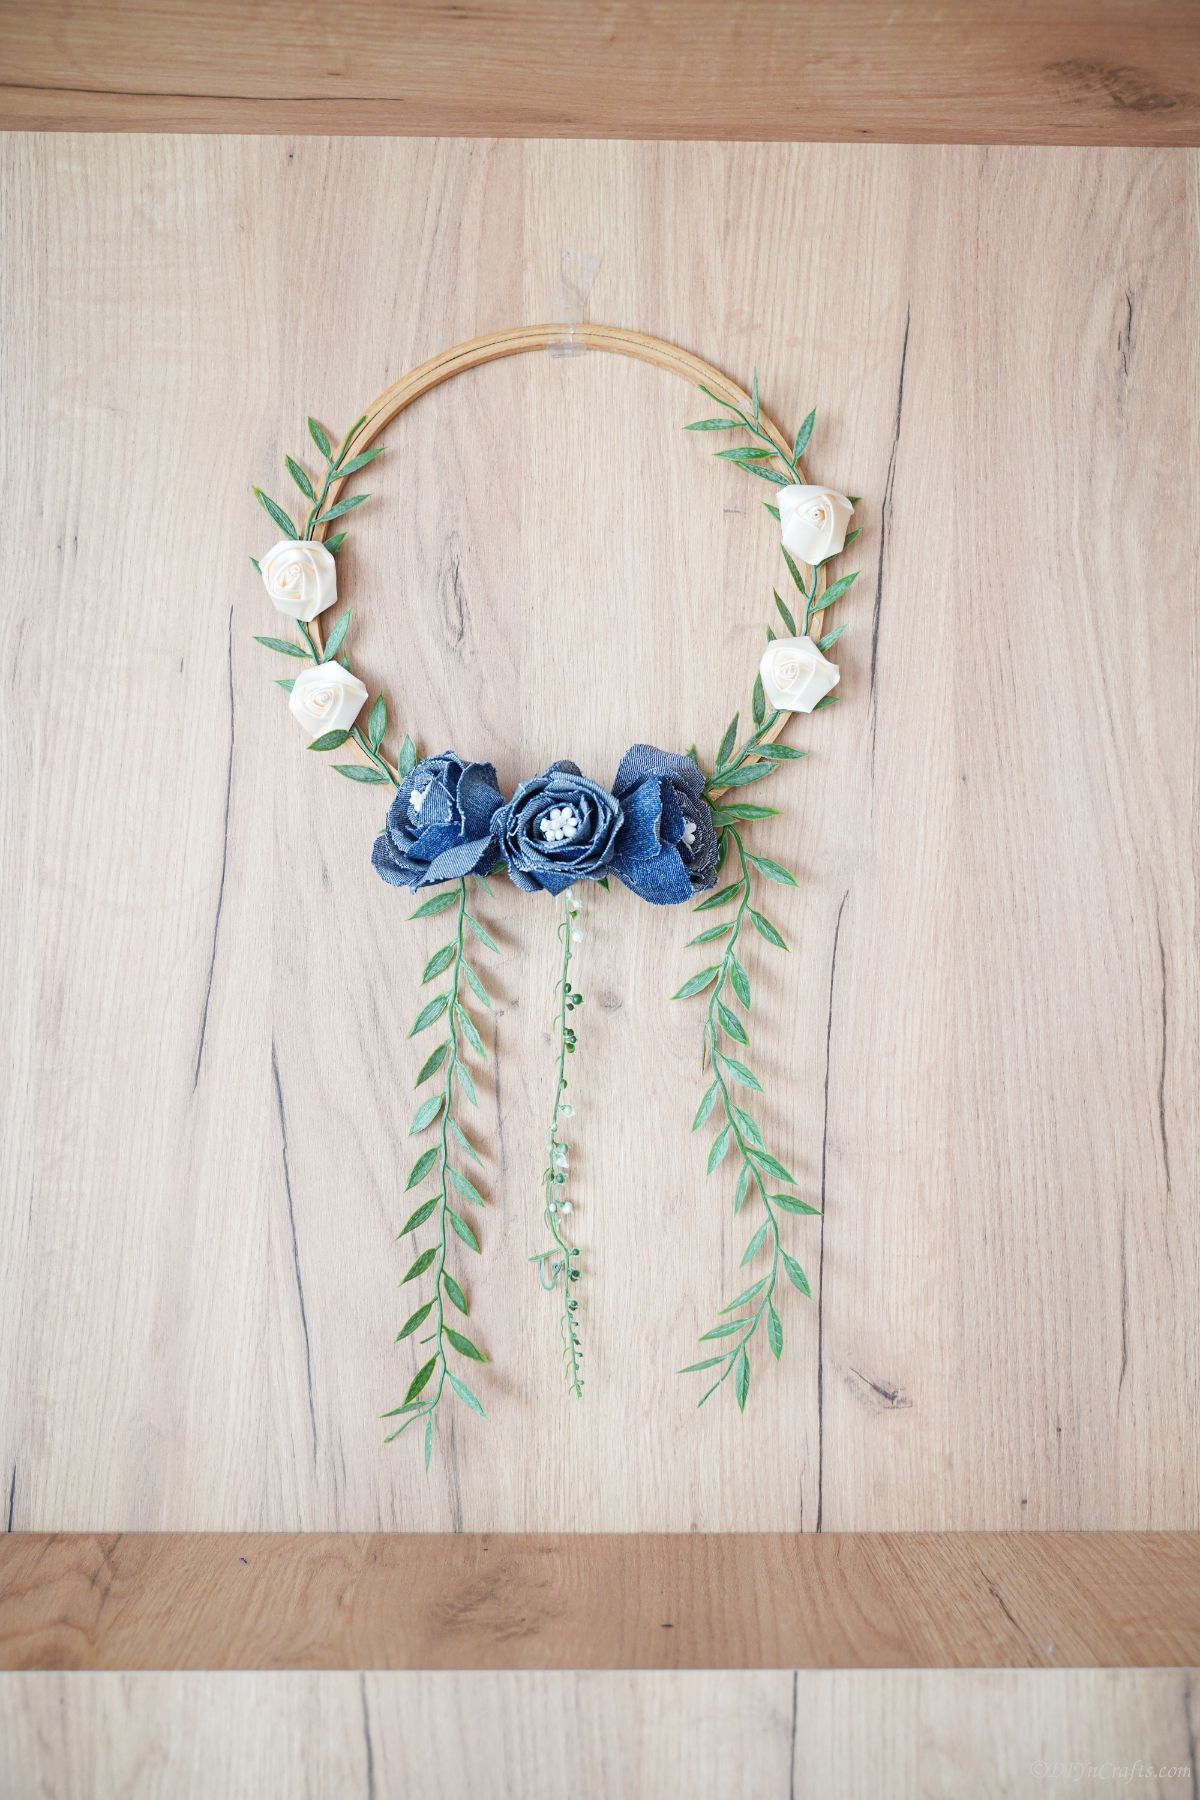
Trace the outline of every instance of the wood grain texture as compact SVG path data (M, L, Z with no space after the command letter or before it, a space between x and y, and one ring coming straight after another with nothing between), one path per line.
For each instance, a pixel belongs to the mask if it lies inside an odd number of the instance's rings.
M0 123L9 128L494 136L1194 145L1200 141L1200 28L1190 0L1035 0L888 5L879 0L815 0L803 6L766 0L661 0L562 5L559 0L490 0L486 8L372 0L332 9L308 0L211 1L202 8L177 0L48 0L34 8L3 0L0 6Z
M377 1673L18 1675L0 1678L0 1783L7 1794L49 1794L69 1800L289 1800L298 1793L378 1795L421 1792L435 1800L556 1800L565 1790L590 1800L619 1795L625 1800L789 1800L801 1794L855 1800L882 1794L958 1800L967 1792L981 1800L1059 1800L1112 1789L1185 1800L1194 1790L1200 1681L1181 1672L1103 1672L778 1673L703 1674L548 1673L539 1675Z
M1197 930L1197 159L1174 153L15 136L4 143L3 456L12 602L2 613L4 1078L0 1088L0 1495L16 1529L527 1530L1193 1528L1200 1524L1196 1094L1200 1067ZM798 1222L794 1242L819 1298L787 1307L783 1363L759 1369L745 1419L674 1376L729 1288L745 1236L687 1128L696 1099L697 1020L665 1000L687 968L688 918L616 895L588 905L575 1195L588 1262L586 1403L572 1406L560 1386L555 1311L534 1281L555 943L548 908L500 895L487 915L501 942L495 1085L480 1096L491 1195L472 1298L489 1424L459 1412L426 1479L410 1444L382 1451L379 1415L403 1395L414 1352L397 1346L412 998L432 937L368 868L380 805L308 756L253 635L274 619L246 558L271 540L248 489L301 447L306 410L345 426L368 396L448 342L560 311L563 251L602 256L590 309L704 351L745 381L757 362L769 411L787 427L818 405L811 473L863 496L862 577L845 606L840 706L794 733L813 755L784 776L758 845L798 862L803 884L772 907L794 951L758 959L757 1057L772 1079L765 1118L825 1221ZM582 355L499 363L438 390L400 420L342 564L360 665L427 746L492 756L505 786L564 752L605 778L631 739L712 747L748 689L781 566L754 484L709 458L680 383L617 358Z
M768 1668L1182 1666L1200 1663L1200 1537L1190 1534L1050 1533L872 1535L632 1534L537 1537L172 1534L0 1538L0 1668L176 1669L341 1668Z

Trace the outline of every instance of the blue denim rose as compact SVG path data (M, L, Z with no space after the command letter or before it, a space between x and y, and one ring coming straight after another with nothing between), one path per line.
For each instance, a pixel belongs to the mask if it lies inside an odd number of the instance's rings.
M385 882L410 889L494 871L500 860L490 825L503 800L493 765L464 761L449 750L443 755L423 759L401 783L390 806L384 831L375 841L371 862Z
M510 801L495 813L491 827L514 884L524 892L540 888L557 895L576 880L600 878L606 873L624 814L613 793L583 776L575 763L564 760L553 763L545 772L520 784Z
M717 839L710 810L703 798L704 776L693 758L640 744L632 746L623 756L612 788L624 815L612 858L612 872L638 896L654 904L677 904L714 885L717 871Z

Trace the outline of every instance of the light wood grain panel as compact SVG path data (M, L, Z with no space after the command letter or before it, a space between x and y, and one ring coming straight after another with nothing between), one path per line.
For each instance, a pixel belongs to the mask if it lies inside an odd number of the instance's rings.
M296 1794L420 1792L453 1800L466 1791L487 1800L547 1800L564 1792L645 1800L705 1800L716 1795L775 1800L809 1793L849 1800L885 1793L955 1800L966 1791L985 1800L1025 1800L1033 1793L1057 1799L1112 1787L1167 1797L1191 1793L1197 1753L1193 1722L1200 1699L1196 1676L1162 1672L800 1674L784 1671L767 1674L495 1674L25 1675L0 1678L0 1778L11 1793L47 1792L66 1800L208 1800L272 1800Z
M568 1535L137 1534L101 1537L12 1533L0 1538L0 1668L614 1668L1064 1666L1186 1666L1200 1661L1200 1538L1190 1534L997 1534L656 1534Z
M567 5L555 0L492 0L483 8L450 7L433 0L366 0L334 10L309 0L259 0L251 7L215 0L200 8L175 0L45 0L33 9L7 0L0 4L0 123L27 128L732 139L937 141L1195 145L1200 137L1200 33L1189 0L1026 0L1023 5L841 0L782 7L771 0L650 0L649 4Z
M0 1322L0 1472L17 1528L536 1529L1195 1526L1197 1028L1194 388L1195 162L1186 156L1023 151L59 137L5 143L5 463L15 604L5 612L4 984L10 999ZM401 371L459 337L560 310L563 252L602 258L590 311L700 348L745 381L757 361L770 409L786 424L821 406L813 473L864 495L861 581L848 605L841 706L796 737L812 747L759 843L800 860L803 887L772 907L793 945L757 1032L777 1138L828 1212L795 1239L822 1299L788 1308L783 1365L758 1370L750 1412L693 1403L674 1372L724 1294L742 1242L686 1128L696 1094L694 1021L670 1005L687 924L616 896L588 908L577 1199L588 1260L588 1401L572 1408L558 1386L553 1312L529 1276L546 1099L552 923L539 903L497 899L499 1087L480 1096L494 1207L474 1291L491 1423L457 1417L427 1480L410 1454L380 1451L378 1414L403 1393L412 1353L394 1349L414 979L432 943L366 865L378 807L307 758L252 634L271 624L245 555L270 541L247 490L299 446L306 409L342 425ZM433 394L399 424L342 566L361 665L428 745L492 755L505 783L567 750L603 777L631 738L711 745L749 684L778 564L755 493L680 431L692 398L661 373L588 356L500 364Z

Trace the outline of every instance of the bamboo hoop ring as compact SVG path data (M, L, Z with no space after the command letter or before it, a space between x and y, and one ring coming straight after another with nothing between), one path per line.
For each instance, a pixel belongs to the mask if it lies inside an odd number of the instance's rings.
M720 401L742 411L753 410L753 398L712 363L670 341L627 328L601 325L542 324L507 328L467 340L432 357L395 382L371 403L343 450L345 456L362 452L407 407L446 381L496 360L528 352L577 348L613 353L678 374L694 386L707 385ZM785 458L790 458L790 445L781 430L760 407L758 423ZM762 741L768 744L781 735L792 715L784 711ZM320 614L309 625L319 653L323 652L324 638ZM326 504L336 504L348 476L331 484ZM823 570L817 569L817 595L826 586ZM312 536L320 542L327 527L315 526ZM811 582L813 566L801 564Z

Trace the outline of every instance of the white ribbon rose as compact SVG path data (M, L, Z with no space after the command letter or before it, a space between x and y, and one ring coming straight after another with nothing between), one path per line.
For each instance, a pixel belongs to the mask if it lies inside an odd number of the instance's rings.
M773 709L810 713L819 701L837 685L841 675L837 665L825 658L815 642L807 636L774 640L769 644L760 664L760 674L767 699Z
M284 540L273 547L261 561L260 568L268 594L278 610L298 620L308 622L336 601L336 568L333 556L323 544L309 540L296 541Z
M777 497L783 547L798 561L813 566L843 551L853 508L851 501L844 495L812 485L790 485L779 489Z
M368 697L368 690L358 678L339 663L332 662L313 666L296 678L289 697L290 710L311 741L330 731L349 730Z

